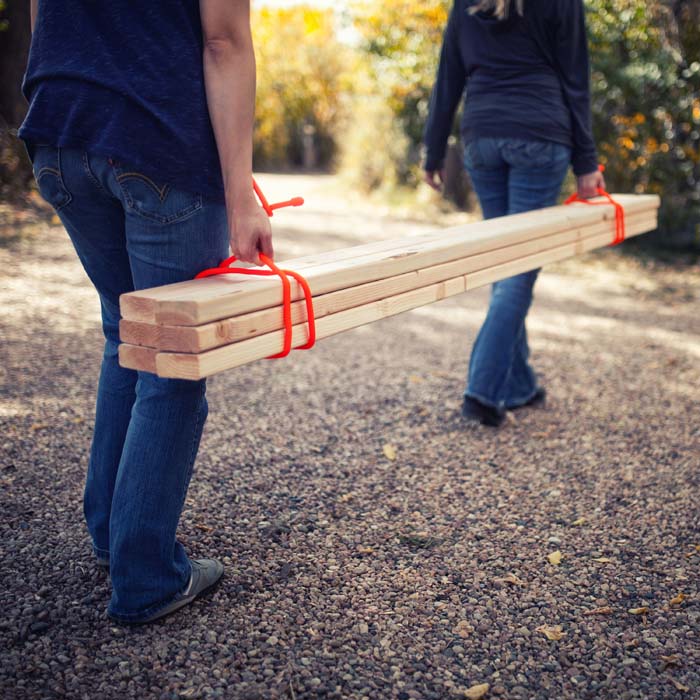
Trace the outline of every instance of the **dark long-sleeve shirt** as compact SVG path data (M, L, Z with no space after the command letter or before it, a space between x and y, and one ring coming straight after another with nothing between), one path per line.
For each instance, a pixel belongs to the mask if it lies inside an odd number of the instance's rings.
M597 157L591 131L589 62L583 0L527 0L523 18L513 10L508 18L500 21L489 15L468 13L473 0L455 0L445 32L437 77L433 90L425 133L427 153L425 170L435 170L441 168L455 112L466 87L461 133L465 143L480 137L511 137L560 142L572 147L572 165L576 175L586 174L597 170Z
M215 139L207 107L203 69L203 41L198 0L171 0L167 2L139 2L135 0L40 0L23 88L30 107L19 134L25 141L54 146L80 148L97 155L113 157L158 182L201 194L213 201L224 202L223 181Z

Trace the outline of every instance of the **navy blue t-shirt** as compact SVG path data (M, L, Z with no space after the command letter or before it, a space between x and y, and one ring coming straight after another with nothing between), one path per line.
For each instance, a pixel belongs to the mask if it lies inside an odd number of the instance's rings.
M116 159L151 177L216 201L223 201L224 194L220 163L207 107L203 73L203 42L198 0L172 0L168 2L134 0L40 0L23 87L30 108L18 134L26 141L62 147L73 147Z
M508 137L554 141L571 146L573 170L578 176L597 170L597 157L591 129L589 64L583 0L527 0L523 17L512 10L508 18L500 21L485 13L469 13L474 0L455 0L445 32L437 78L433 90L425 134L427 153L425 170L437 170L442 163L455 112L466 87L461 133L465 143L480 137Z

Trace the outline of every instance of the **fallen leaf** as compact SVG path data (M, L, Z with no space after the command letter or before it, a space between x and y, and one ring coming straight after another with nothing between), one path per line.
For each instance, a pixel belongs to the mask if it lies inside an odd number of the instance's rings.
M341 503L345 503L353 499L355 495L353 491L348 493L344 494L339 497L338 500Z
M562 555L558 549L557 551L553 552L548 555L548 560L550 564L554 565L558 565L561 563Z
M635 615L644 615L648 614L649 610L648 606L643 606L643 607L628 609L628 613Z
M357 551L361 554L370 554L374 552L373 548L369 546L358 545L357 547Z
M663 661L666 666L676 665L680 665L680 657L677 655L670 655L668 656L661 656L661 660Z
M553 627L545 624L538 627L535 631L544 634L548 640L553 641L557 641L561 639L566 633L562 631L561 626L558 625Z
M513 573L509 573L506 577L498 578L494 579L495 581L500 582L511 584L517 586L525 586L526 584Z
M679 593L679 594L669 601L671 606L677 605L681 605L686 598L685 594L681 593Z
M603 606L605 607L600 607L590 610L584 612L583 614L586 616L606 614L611 614L615 611L610 606Z
M456 626L452 632L462 638L466 638L472 634L474 630L467 620L461 620Z
M688 692L690 689L690 687L684 685L678 681L672 678L669 678L670 682L674 685L677 690L681 692Z
M605 557L601 557L597 558L594 558L593 561L603 564L613 563L613 560L609 558Z
M409 381L412 383L422 383L425 381L421 376L413 374L415 375L409 375Z
M392 461L396 460L397 454L395 445L389 444L385 444L383 447L383 452L385 456L388 460Z
M30 431L35 431L42 430L49 427L47 424L39 423L35 423L30 426Z
M475 685L469 688L464 691L464 696L470 700L479 700L485 697L489 690L490 686L488 683L483 683L481 684Z
M572 525L575 526L580 526L587 522L585 517L582 517L572 522Z

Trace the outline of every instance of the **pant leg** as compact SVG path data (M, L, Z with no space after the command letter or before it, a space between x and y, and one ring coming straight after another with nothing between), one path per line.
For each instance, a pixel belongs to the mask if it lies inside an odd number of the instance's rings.
M175 536L208 410L205 395L205 381L196 382L161 378L140 371L136 385L136 396L123 449L113 496L110 526L111 571L113 590L109 611L112 616L127 621L137 621L153 614L166 605L187 585L190 572L189 560ZM198 195L171 189L164 183L156 182L126 166L110 164L109 183L124 205L127 249L135 288L139 289L189 279L202 269L215 265L228 254L228 228L224 204L208 204Z
M477 337L470 360L466 394L492 407L502 409L524 403L534 396L537 389L536 378L528 362L529 352L525 327L525 318L532 302L533 290L539 271L535 270L494 283L487 317ZM546 142L532 142L510 139L493 139L493 149L497 150L507 174L506 213L511 214L555 204L568 165L570 153L566 147ZM491 197L492 181L489 177L482 179L484 169L476 168L473 160L466 160L478 197ZM491 208L482 206L485 217L491 212Z
M551 142L526 142L524 143L512 143L504 148L503 155L511 167L508 212L512 214L556 205L569 165L571 152L568 147ZM502 394L505 407L513 408L524 404L534 396L538 388L536 375L529 363L529 352L525 319L532 302L534 287L539 271L535 271L534 277L531 273L525 273L527 282L532 282L528 291L522 284L514 293L528 295L529 299L515 345L510 373Z
M84 514L95 552L102 557L109 557L109 523L114 485L135 397L136 372L119 367L117 358L119 310L118 305L119 294L133 290L130 264L126 249L124 212L120 201L103 188L90 170L85 154L74 149L59 149L47 146L30 147L34 171L42 196L55 208L73 244L85 270L99 294L105 342L97 394L94 429L84 495Z

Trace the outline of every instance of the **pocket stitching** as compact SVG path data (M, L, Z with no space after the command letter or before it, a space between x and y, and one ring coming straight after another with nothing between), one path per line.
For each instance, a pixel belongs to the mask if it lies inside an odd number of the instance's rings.
M147 176L138 172L128 172L126 173L121 173L117 176L117 180L121 186L122 179L123 180L130 178L130 177L140 179L150 185L158 195L161 203L165 200L170 189L168 183L164 184L162 188L158 188L155 182Z
M157 186L151 179L139 172L131 171L126 173L119 171L114 175L129 208L134 212L143 218L158 224L165 225L182 221L188 218L193 214L202 208L202 199L201 195L194 195L195 199L193 203L177 213L166 216L160 215L146 210L136 204L128 189L125 185L125 181L131 177L144 181L156 192L162 203L171 189L170 185L166 183L161 190ZM119 170L115 165L114 170Z
M54 168L47 166L43 166L38 172L36 178L38 181L42 177L44 173L49 173L54 175L58 178L62 180L60 171Z
M46 165L39 168L36 172L35 179L38 185L42 177L47 174L53 175L57 180L59 185L59 190L65 201L55 205L45 198L57 213L69 204L72 200L72 195L67 189L63 180L61 169L61 149L56 147L56 159L58 168L56 168ZM36 152L35 157L36 160Z

